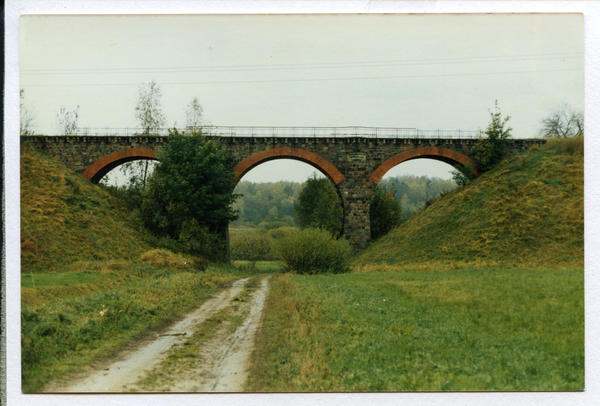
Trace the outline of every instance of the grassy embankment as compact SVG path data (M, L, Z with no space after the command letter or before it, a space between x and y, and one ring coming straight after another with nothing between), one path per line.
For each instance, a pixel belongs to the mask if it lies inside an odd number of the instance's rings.
M282 275L273 278L262 329L259 334L247 389L255 391L381 391L434 390L580 390L584 388L583 167L583 139L554 141L509 160L465 187L450 193L373 244L353 260L355 270L353 274L316 276Z
M152 237L135 227L131 214L126 212L123 202L58 163L24 145L21 154L21 215L22 287L21 291L22 359L22 389L27 392L43 390L44 385L54 379L78 370L102 357L110 355L128 341L166 324L200 303L209 295L233 280L249 273L235 268L213 265L205 269L205 260L154 249Z

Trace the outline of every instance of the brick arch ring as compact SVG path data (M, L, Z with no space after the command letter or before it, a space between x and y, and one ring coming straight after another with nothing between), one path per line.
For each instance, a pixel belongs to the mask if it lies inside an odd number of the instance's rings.
M249 171L260 164L271 160L285 158L298 160L311 165L318 169L333 181L336 185L342 182L345 178L339 170L331 163L318 155L303 149L287 147L283 148L274 148L265 150L254 154L237 164L234 169L236 173L234 180L239 180Z
M467 156L452 150L436 147L420 147L418 148L410 149L397 154L387 160L374 171L369 178L372 181L377 184L388 171L400 163L410 160L421 158L428 158L444 162L453 165L460 164L464 165L469 164L475 167L475 162ZM480 172L475 168L474 173L475 176L479 176Z
M103 157L92 163L82 174L82 176L88 179L93 183L97 183L111 170L124 163L135 160L144 159L157 160L156 155L156 151L152 149L133 148L117 151Z

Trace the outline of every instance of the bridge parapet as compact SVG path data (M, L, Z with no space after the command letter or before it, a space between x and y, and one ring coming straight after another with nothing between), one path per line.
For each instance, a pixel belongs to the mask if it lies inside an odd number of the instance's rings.
M472 139L480 138L483 134L480 130L423 130L415 128L377 127L350 126L346 127L307 127L259 126L200 126L180 128L177 130L182 133L190 132L194 130L200 130L207 135L223 137L275 137L280 138L285 137L336 138L340 137L385 138L449 138ZM143 130L135 128L86 128L78 128L72 136L93 136L103 137L124 136L128 137L157 136L168 136L170 128L160 128L153 130L152 134L144 134Z

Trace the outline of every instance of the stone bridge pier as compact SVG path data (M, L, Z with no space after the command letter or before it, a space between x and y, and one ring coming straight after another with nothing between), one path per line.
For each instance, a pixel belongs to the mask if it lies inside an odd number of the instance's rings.
M358 180L354 179L344 181L337 185L342 198L344 212L343 221L343 234L348 240L354 251L362 250L367 246L371 236L370 219L370 205L374 190L376 185L371 181L367 179Z

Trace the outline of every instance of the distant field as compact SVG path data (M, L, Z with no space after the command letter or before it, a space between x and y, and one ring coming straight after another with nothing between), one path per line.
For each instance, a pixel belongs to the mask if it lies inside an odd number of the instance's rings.
M546 271L471 269L467 270L306 276L286 274L273 277L263 327L257 338L258 347L250 374L249 391L381 391L582 390L584 386L584 279L582 270Z

